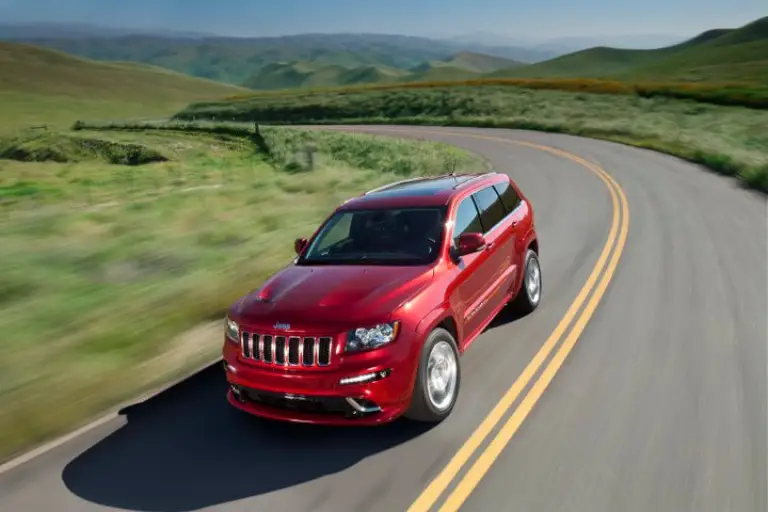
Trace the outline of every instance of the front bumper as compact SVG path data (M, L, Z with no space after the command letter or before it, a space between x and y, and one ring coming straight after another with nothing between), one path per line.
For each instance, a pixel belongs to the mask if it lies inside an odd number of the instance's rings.
M363 365L342 365L336 368L305 370L274 368L252 365L239 358L239 347L225 340L223 354L223 366L229 386L227 397L230 404L253 415L284 421L332 425L372 425L390 422L402 415L410 404L411 393L416 369L382 352L380 357L366 359ZM375 381L357 383L342 383L342 379L354 378L376 373Z

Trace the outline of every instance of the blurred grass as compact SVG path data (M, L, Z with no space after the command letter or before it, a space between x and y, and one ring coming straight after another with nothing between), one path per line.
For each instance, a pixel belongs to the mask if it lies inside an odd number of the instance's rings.
M80 136L71 136L58 133L52 133L45 131L32 136L28 134L23 136L0 140L0 158L31 162L53 161L62 163L67 162L76 162L92 160L100 160L106 163L130 165L140 165L152 162L167 161L166 157L157 151L140 144L99 139Z
M527 89L509 86L468 86L454 87L411 88L248 97L236 100L192 104L175 116L177 120L221 119L274 124L411 124L513 128L564 133L614 141L664 152L704 165L717 172L736 177L758 190L768 191L768 111L739 107L720 106L658 96L652 97Z
M445 144L273 127L261 129L265 148L259 149L247 137L176 130L83 130L20 142L40 148L47 142L65 152L73 138L137 145L167 157L168 161L131 166L110 164L96 154L76 154L78 162L24 162L0 159L0 310L0 330L7 334L0 345L0 459L77 425L110 405L128 398L197 365L218 352L223 339L218 329L188 335L204 320L218 320L231 302L254 287L293 257L292 239L310 234L320 221L345 199L374 186L409 176L485 168L485 163L477 157ZM315 170L306 170L300 149L309 142L317 147Z

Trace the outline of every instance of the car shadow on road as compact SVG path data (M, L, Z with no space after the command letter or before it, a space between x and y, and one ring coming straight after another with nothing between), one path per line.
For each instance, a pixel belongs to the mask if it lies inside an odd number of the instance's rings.
M221 366L217 363L157 396L121 411L127 419L126 424L65 466L62 477L68 489L82 499L111 507L146 511L185 512L274 491L313 480L345 469L368 457L415 438L428 430L427 426L404 420L380 427L351 427L333 428L275 422L252 417L231 407L225 400L226 384Z
M494 329L510 324L524 317L511 309L509 306L502 309L483 331L483 332L487 332Z

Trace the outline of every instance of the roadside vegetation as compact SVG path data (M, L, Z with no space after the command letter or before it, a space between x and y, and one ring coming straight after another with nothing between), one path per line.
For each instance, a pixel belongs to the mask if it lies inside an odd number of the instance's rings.
M147 129L133 124L95 130L81 123L76 131L17 136L0 142L0 269L0 330L9 334L0 345L0 458L74 426L111 405L182 374L216 354L222 342L220 320L227 306L293 257L292 239L309 234L342 200L387 182L416 175L483 169L486 163L477 157L445 144L276 127L261 129L261 137L244 127L217 130L205 125L157 126ZM315 147L313 168L309 170L304 148ZM154 157L125 161L126 150ZM213 330L194 331L203 322L212 320Z
M717 172L738 178L753 188L768 192L768 110L719 106L663 97L647 97L529 89L506 86L467 86L462 87L400 88L396 89L285 95L269 95L234 100L193 104L174 116L178 121L211 119L276 124L408 124L501 127L557 132L615 141L672 154L703 165Z
M418 89L474 88L481 87L505 87L529 89L616 95L628 95L643 98L651 98L655 97L692 100L697 102L728 106L742 106L758 109L768 109L768 85L742 82L706 83L668 82L624 82L613 80L590 78L565 78L557 79L535 78L485 78L483 79L421 81L403 84L392 83L360 85L347 87L327 87L282 89L271 91L251 92L224 97L224 101L254 101L263 98L267 99L279 96L305 96L309 94L344 94L370 92L404 91Z

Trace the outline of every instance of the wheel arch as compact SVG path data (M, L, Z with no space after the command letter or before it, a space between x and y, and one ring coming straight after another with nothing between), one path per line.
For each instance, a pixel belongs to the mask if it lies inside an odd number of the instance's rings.
M538 239L534 234L529 240L527 246L527 248L535 252L537 256L540 256Z
M435 328L442 328L449 332L456 342L457 348L461 346L461 334L458 323L452 311L444 305L441 305L426 316L417 326L416 332L425 339Z

